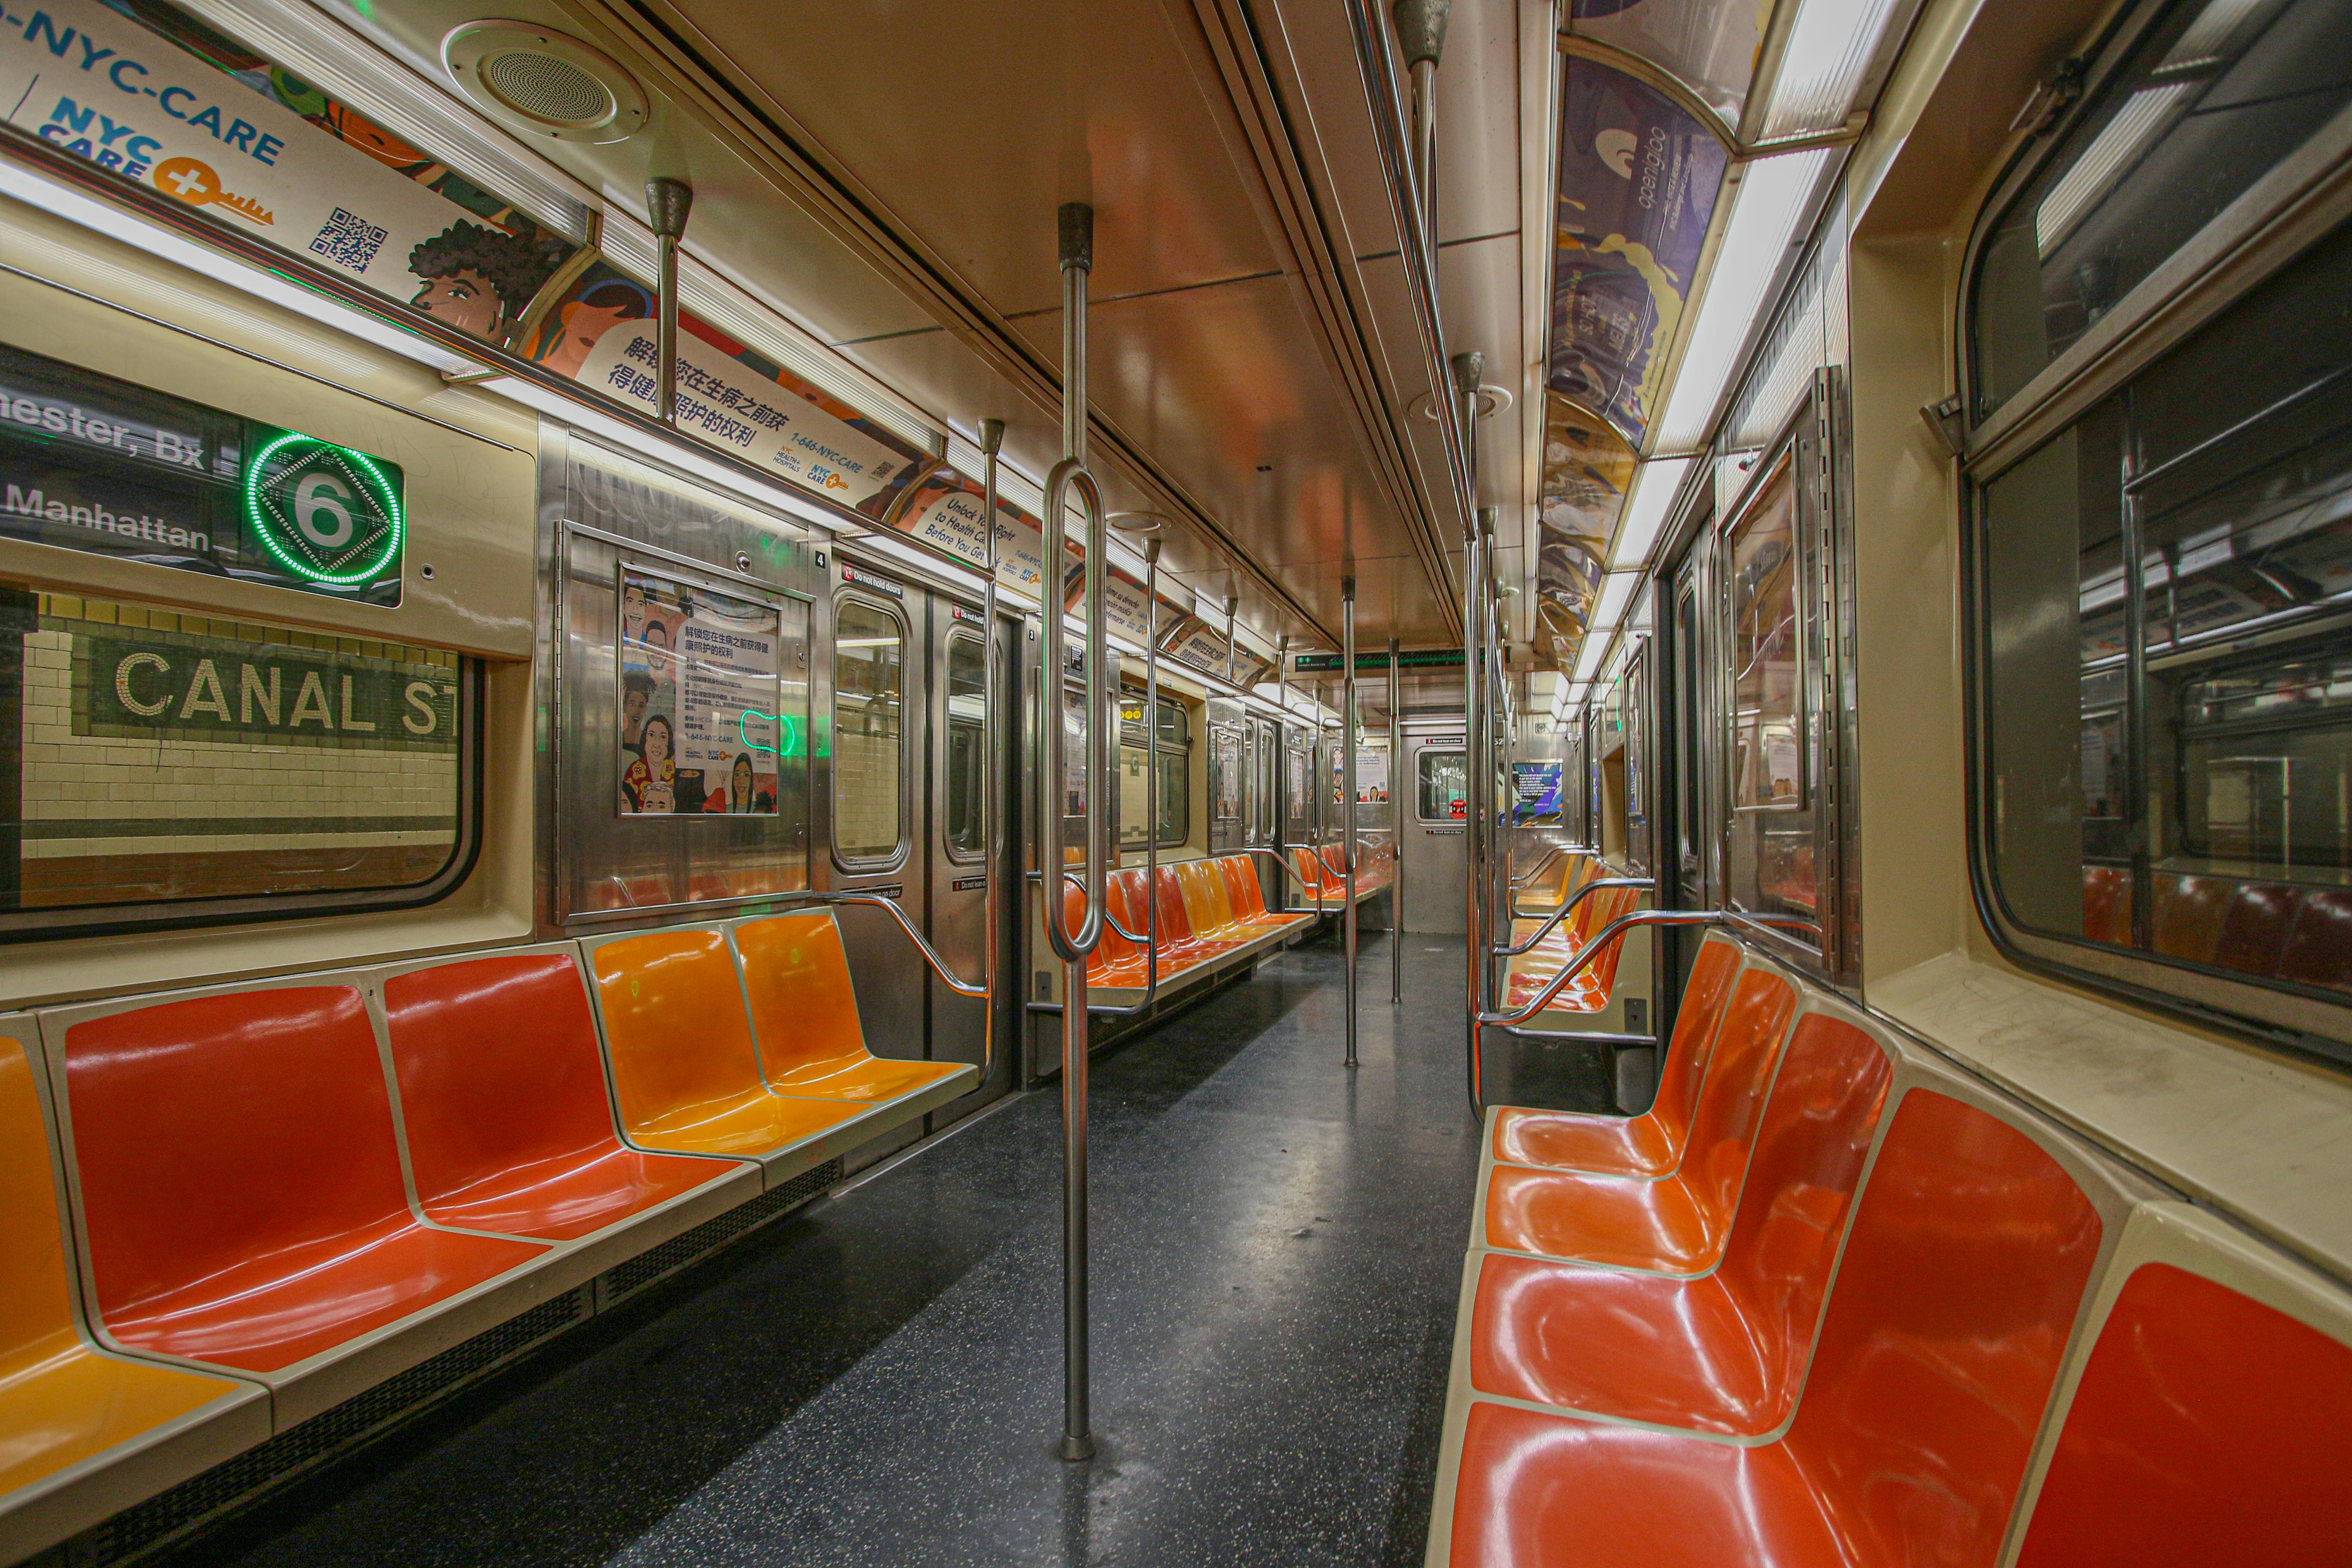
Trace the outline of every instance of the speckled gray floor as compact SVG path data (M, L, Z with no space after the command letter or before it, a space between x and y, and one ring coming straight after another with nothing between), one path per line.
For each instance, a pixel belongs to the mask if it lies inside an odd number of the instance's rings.
M1341 1068L1341 962L1328 942L1294 950L1247 984L1096 1060L1093 1078L1094 1365L1098 1458L1075 1467L1052 1457L1060 1412L1058 1091L1030 1094L579 1331L399 1435L343 1462L167 1559L168 1568L471 1565L998 1564L1407 1564L1420 1562L1477 1139L1464 1097L1459 940L1406 936L1405 1005L1390 1006L1385 939L1365 942L1360 1068ZM1598 1108L1601 1072L1580 1055L1547 1051L1540 1099Z

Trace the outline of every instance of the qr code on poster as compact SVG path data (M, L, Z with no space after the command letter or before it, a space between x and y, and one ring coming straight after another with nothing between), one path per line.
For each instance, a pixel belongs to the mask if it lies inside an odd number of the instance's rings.
M364 271L388 237L388 230L370 224L347 210L337 207L309 248L355 271Z

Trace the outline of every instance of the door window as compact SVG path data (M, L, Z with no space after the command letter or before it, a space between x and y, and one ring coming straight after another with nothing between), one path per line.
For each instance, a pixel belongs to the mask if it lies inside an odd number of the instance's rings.
M984 852L986 829L982 809L987 752L985 726L985 647L981 637L961 632L950 636L946 647L947 705L946 797L945 837L950 855L958 860L976 858Z
M882 860L896 856L903 841L903 668L905 633L896 615L881 606L857 598L842 600L836 614L835 675L834 816L835 849L846 859Z
M1423 822L1462 822L1466 820L1466 753L1460 751L1423 750L1417 763L1417 813Z

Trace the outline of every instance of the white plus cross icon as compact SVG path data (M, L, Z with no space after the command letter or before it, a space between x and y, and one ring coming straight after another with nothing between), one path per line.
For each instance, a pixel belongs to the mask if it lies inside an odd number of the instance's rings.
M198 195L208 194L203 171L194 168L186 168L175 172L166 178L175 188L177 195L184 200Z

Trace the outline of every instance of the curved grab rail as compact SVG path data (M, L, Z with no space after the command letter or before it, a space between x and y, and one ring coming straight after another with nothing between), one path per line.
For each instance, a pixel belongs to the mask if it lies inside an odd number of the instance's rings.
M984 998L990 994L985 979L979 984L964 981L952 971L912 922L898 901L878 894L852 892L834 893L814 891L792 895L789 901L795 904L860 905L877 907L888 912L942 982L955 994L971 998Z
M1051 472L1045 493L1045 559L1057 562L1064 553L1064 514L1075 489L1087 520L1089 548L1085 570L1088 645L1086 658L1087 827L1083 915L1078 932L1066 933L1058 919L1045 921L1050 944L1066 963L1082 963L1099 942L1106 909L1103 849L1108 825L1096 799L1109 765L1104 749L1102 664L1106 644L1101 583L1107 516L1098 484L1081 458L1064 458ZM1062 711L1053 700L1059 698L1066 647L1063 615L1049 593L1042 615L1040 702L1053 710L1040 717L1039 857L1060 850L1063 807L1061 793L1066 773Z
M1511 878L1511 889L1515 892L1528 886L1547 868L1568 852L1566 846L1553 845L1524 873Z
M1534 933L1516 945L1493 945L1490 950L1495 956L1507 957L1523 954L1541 941L1564 920L1591 894L1605 889L1630 888L1654 890L1655 883L1651 878L1601 878L1589 881L1562 904L1561 908L1546 919Z
M1519 1026L1544 1010L1565 986L1627 931L1644 927L1737 926L1819 929L1816 922L1801 918L1717 910L1634 910L1607 924L1526 1006L1507 1012L1479 1011L1472 1018L1470 1100L1474 1112L1483 1123L1486 1108L1483 1094L1483 1039L1486 1027L1499 1027L1517 1032ZM1649 1043L1639 1038L1597 1034L1586 1037L1596 1043Z

